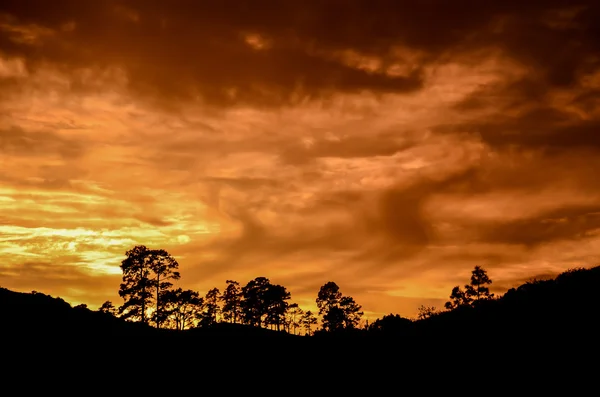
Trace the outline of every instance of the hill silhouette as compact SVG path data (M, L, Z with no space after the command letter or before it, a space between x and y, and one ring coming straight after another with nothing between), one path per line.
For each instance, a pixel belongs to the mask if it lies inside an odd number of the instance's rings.
M312 336L298 336L248 325L219 323L212 326L181 331L155 328L82 307L73 307L62 299L35 292L23 293L0 289L1 336L4 343L20 347L10 360L39 360L49 356L66 370L106 360L116 366L165 362L182 366L181 371L191 370L182 363L195 360L205 373L238 370L263 375L296 371L311 374L311 367L326 372L331 376L349 376L353 373L372 374L383 382L407 363L428 372L432 365L445 367L457 372L499 368L521 374L551 369L555 371L569 370L592 359L592 365L597 365L600 304L600 266L589 269L575 269L565 272L550 280L533 280L510 290L497 299L485 300L473 305L435 314L425 319L412 321L397 315L386 316L375 327L316 333Z

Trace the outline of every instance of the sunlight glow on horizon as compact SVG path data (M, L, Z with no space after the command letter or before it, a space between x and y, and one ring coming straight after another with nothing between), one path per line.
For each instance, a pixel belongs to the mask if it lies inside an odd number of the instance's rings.
M413 317L421 303L441 307L455 284L463 284L474 264L484 266L500 292L536 275L555 274L574 266L600 262L600 190L598 186L600 106L600 69L596 36L590 22L600 11L594 2L578 11L537 4L524 13L486 2L456 15L456 8L443 2L431 10L416 2L386 2L367 11L358 4L331 18L333 9L324 3L274 5L269 13L190 4L185 8L150 0L133 5L58 1L57 5L24 6L16 2L0 7L0 285L21 290L41 290L94 306L115 297L124 253L136 245L167 249L180 263L183 285L203 292L232 278L242 283L262 275L292 290L292 301L312 305L320 284L333 280L369 313L396 313ZM548 49L562 48L563 58ZM425 9L430 23L421 23Z

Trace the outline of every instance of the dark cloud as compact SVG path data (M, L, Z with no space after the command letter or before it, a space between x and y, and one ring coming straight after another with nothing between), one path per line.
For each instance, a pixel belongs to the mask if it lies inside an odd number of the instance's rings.
M51 131L29 131L17 126L13 126L5 129L0 129L0 152L4 154L22 156L26 157L44 155L57 155L66 158L75 158L81 156L84 151L84 147L77 141L70 140L62 137Z
M72 240L83 257L59 258L72 263L90 263L135 241L155 243L179 256L190 288L220 279L278 275L278 280L306 298L330 278L379 309L401 302L388 295L418 290L401 282L423 276L424 296L442 288L475 262L506 276L513 264L542 268L531 259L549 246L577 240L584 245L600 224L593 198L598 196L599 138L598 54L600 50L600 6L593 1L479 1L309 0L305 1L227 0L216 2L133 0L77 1L5 0L0 7L0 116L9 122L0 130L0 160L9 159L1 173L3 209L0 224L27 248L13 263L29 261L28 253L55 252ZM44 285L66 294L80 287L93 290L97 279L75 268L26 263L20 270L11 263L0 270L12 286ZM565 256L596 255L583 247L571 253L537 260L565 264ZM86 229L84 237L70 232L59 238L52 233L56 229ZM22 228L44 228L29 241ZM118 239L89 232L110 229Z
M493 224L480 224L475 227L482 229L480 238L486 242L524 245L530 247L562 240L579 240L588 237L589 232L600 229L600 204L599 205L585 206L566 207L545 212L529 218L506 222L500 222Z
M600 34L595 22L600 16L600 7L593 1L505 1L501 2L447 1L408 2L387 0L342 2L338 0L297 2L249 1L194 2L124 1L80 2L68 0L51 3L31 0L2 2L4 34L0 46L5 53L26 57L29 68L46 61L78 67L94 65L119 67L126 71L131 89L168 104L177 99L203 98L211 104L247 103L269 105L278 105L339 92L410 92L420 88L423 80L422 67L450 53L463 53L489 47L503 48L507 53L534 70L547 84L563 86L576 83L578 77L596 68ZM372 57L378 64L369 71L340 56L348 51ZM398 63L405 66L406 72L399 76L386 73L387 66ZM414 51L423 54L416 64L408 61ZM398 45L408 49L409 55L396 52ZM254 44L244 41L253 34Z

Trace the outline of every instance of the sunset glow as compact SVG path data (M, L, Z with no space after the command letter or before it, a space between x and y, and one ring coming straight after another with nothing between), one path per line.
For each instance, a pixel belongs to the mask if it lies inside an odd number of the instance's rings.
M26 0L1 2L0 16L0 286L20 291L36 290L96 308L105 300L121 303L118 292L124 252L137 244L166 250L179 260L182 286L204 292L231 279L244 283L260 275L287 287L295 303L314 311L317 289L331 279L363 306L368 319L394 312L412 318L421 304L442 308L453 286L465 283L475 265L486 267L498 294L533 277L546 277L574 267L598 265L600 254L600 70L600 6L594 2L553 2L542 8L520 2L496 3L431 2L303 1L170 2L152 1L47 2Z

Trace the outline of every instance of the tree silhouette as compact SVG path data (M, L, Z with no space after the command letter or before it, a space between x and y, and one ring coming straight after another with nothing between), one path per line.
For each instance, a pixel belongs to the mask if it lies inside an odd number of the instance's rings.
M320 289L316 301L317 306L319 310L319 315L323 315L327 312L333 308L338 306L342 295L337 284L331 281L324 284Z
M152 251L141 244L126 252L127 258L123 260L120 266L123 273L122 283L120 285L119 294L124 300L123 305L119 307L119 312L125 320L139 321L145 324L149 321L147 312L153 301L153 290L154 284L150 277L152 268L150 267Z
M268 284L264 296L264 303L266 310L265 324L274 326L278 331L281 330L281 326L285 324L285 317L288 307L287 299L288 301L292 295L282 285Z
M352 297L347 296L343 296L340 300L340 307L342 310L344 317L344 328L356 328L359 323L363 313L361 310L361 306L356 303Z
M428 306L420 305L418 309L417 319L421 320L429 318L437 314L438 312L435 306Z
M167 300L163 299L163 295L168 292L173 285L171 280L178 280L180 277L178 270L178 263L166 250L152 250L149 256L150 264L150 268L154 275L153 283L156 289L155 301L156 303L153 318L157 328L160 328L161 323L166 320L169 314L167 308Z
M450 301L445 303L445 309L452 310L464 306L471 306L471 300L469 296L467 296L465 292L458 286L456 286L452 289L450 297Z
M173 286L170 280L176 280L180 278L177 261L165 250L152 250L143 245L139 245L126 252L127 258L122 261L121 268L124 276L120 286L119 295L124 299L124 303L119 309L119 313L126 319L148 323L148 312L152 307L153 311L152 317L158 329L167 316L161 296Z
M301 324L303 327L305 331L305 335L309 335L309 337L312 333L312 327L317 324L317 319L315 315L309 310L302 315L301 320Z
M355 328L358 324L363 314L361 310L361 306L356 303L352 297L343 296L336 283L329 281L320 288L316 301L319 312L322 317L322 326L325 331L334 331L346 328Z
M218 288L212 288L207 292L203 301L202 308L201 318L200 323L201 326L208 326L212 325L216 323L220 312L220 308L218 303L220 299L220 292Z
M472 273L469 285L465 286L465 291L466 295L470 297L473 303L476 303L482 300L488 300L493 298L494 294L490 292L488 285L492 284L492 280L488 277L486 270L479 266L475 266L475 267Z
M287 319L286 323L287 325L287 331L296 334L296 329L300 327L303 313L304 313L297 303L293 303L288 306Z
M265 295L270 282L266 277L257 277L246 284L241 291L243 299L241 304L243 319L245 324L262 327L263 316L266 315L267 309L265 302Z
M404 318L397 314L388 314L376 320L368 326L368 331L391 332L395 333L404 331L408 329L412 323L410 319Z
M240 320L242 312L241 311L241 304L242 296L238 281L226 280L227 286L221 295L221 299L223 303L221 311L224 320L229 322L236 323Z
M179 330L184 330L193 327L195 321L200 318L203 304L203 299L200 297L198 292L191 290L183 290L180 288L166 291L163 295L164 305L165 311L168 315L168 321L172 324L172 328Z
M486 271L481 266L475 266L470 279L470 284L466 284L463 291L458 285L451 290L450 301L445 303L445 308L449 310L455 309L459 307L472 306L478 301L492 299L494 295L490 293L488 286L492 281L488 276Z
M118 312L117 307L116 309L111 301L106 301L99 307L98 311L102 313L108 314L113 316L117 316Z
M258 277L248 282L241 290L242 298L241 304L243 323L261 327L264 325L270 325L280 330L285 321L285 316L287 309L287 301L291 296L284 286L271 284L270 280L265 277Z

